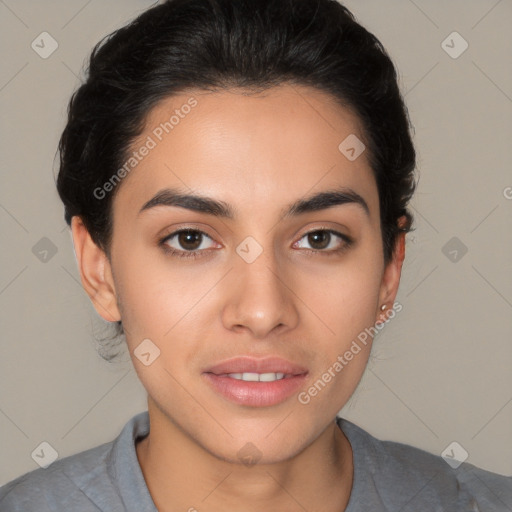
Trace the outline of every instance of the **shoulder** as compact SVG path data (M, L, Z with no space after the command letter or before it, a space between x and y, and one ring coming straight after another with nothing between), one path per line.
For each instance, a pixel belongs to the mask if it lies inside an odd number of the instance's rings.
M41 512L65 510L78 510L86 512L101 510L80 490L85 486L93 485L96 479L103 480L106 476L106 460L113 442L111 442L58 460L46 468L39 468L23 475L8 483L0 488L0 511L5 512L32 511L36 510Z
M125 511L124 503L129 502L137 505L137 509L141 511L155 510L138 464L134 441L149 432L149 418L146 410L133 417L127 422L118 436L112 441L68 457L56 461L46 468L37 469L19 477L0 488L0 512L58 512L62 511L95 512L106 510L110 512Z
M354 486L363 489L364 485L361 481L371 482L372 491L365 489L364 493L373 492L377 493L383 510L399 509L405 511L437 506L436 510L493 512L512 511L512 478L487 471L465 462L453 468L441 457L412 446L391 441L379 440L358 426L342 418L338 418L337 422L351 443L354 457Z

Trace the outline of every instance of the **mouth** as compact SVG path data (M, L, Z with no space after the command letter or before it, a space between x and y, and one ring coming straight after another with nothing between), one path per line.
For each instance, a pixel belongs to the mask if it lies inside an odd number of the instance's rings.
M202 375L214 391L232 403L255 407L262 407L276 405L284 401L288 398L302 386L308 374L307 368L287 360L277 357L258 359L250 357L238 357L219 363L205 370Z

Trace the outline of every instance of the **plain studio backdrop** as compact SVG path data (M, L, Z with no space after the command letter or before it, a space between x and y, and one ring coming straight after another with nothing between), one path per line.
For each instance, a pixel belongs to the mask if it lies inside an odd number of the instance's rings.
M440 455L454 442L468 453L468 462L491 471L512 476L512 141L512 2L508 0L347 0L345 4L382 42L398 68L402 88L415 131L420 183L412 204L417 229L407 236L407 253L398 299L403 308L376 339L372 358L358 389L341 414L380 438L403 442ZM38 466L32 455L48 442L61 458L112 440L130 417L146 408L145 391L139 383L126 353L118 363L107 363L97 354L95 336L111 332L97 315L81 285L70 234L54 184L57 163L54 159L70 96L79 83L85 59L96 42L149 7L154 2L139 0L45 0L0 0L0 33L3 63L0 72L1 138L1 169L0 214L2 249L0 253L0 308L2 335L0 366L0 485Z

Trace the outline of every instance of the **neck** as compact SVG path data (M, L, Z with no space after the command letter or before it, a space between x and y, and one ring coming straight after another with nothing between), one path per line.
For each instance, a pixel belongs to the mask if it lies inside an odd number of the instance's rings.
M212 512L241 509L250 512L265 509L300 512L317 510L343 512L349 500L353 479L353 462L351 444L333 420L314 442L292 458L272 464L257 464L252 465L236 464L220 459L200 446L166 416L149 399L150 434L136 445L137 456L147 485L154 502L160 512L167 512L172 510L199 511L206 510Z

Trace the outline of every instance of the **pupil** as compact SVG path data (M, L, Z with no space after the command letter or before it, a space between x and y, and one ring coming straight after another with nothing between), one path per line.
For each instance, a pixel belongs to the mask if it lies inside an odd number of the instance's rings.
M200 246L201 233L194 231L185 231L179 234L179 242L182 247L187 250L191 250L195 249ZM192 243L192 247L188 246Z

